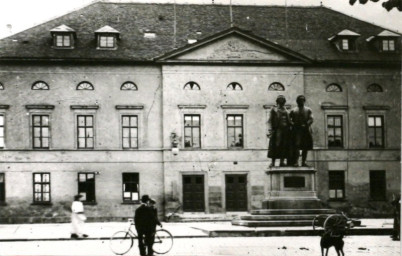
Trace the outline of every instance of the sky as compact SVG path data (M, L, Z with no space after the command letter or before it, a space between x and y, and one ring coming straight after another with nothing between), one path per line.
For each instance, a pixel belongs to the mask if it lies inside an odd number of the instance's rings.
M134 2L149 3L153 2L164 3L173 3L174 1L178 4L190 3L193 4L210 4L214 1L215 4L228 4L231 2L235 5L240 5L244 4L251 5L273 5L304 6L318 6L321 4L335 10L365 21L402 33L402 13L395 8L392 11L388 12L381 6L382 0L376 3L370 1L364 5L359 4L359 1L352 6L349 4L349 0L107 0L113 2ZM92 2L96 2L96 0L0 0L0 38L2 38L29 28L70 12L87 5Z

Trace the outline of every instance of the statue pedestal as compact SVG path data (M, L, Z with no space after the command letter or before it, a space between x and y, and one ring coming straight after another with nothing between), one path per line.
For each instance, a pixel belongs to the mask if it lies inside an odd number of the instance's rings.
M263 209L318 209L322 208L321 200L317 198L316 191L315 177L316 171L313 167L271 167L266 172L269 177L268 194L267 198L264 200L262 205Z

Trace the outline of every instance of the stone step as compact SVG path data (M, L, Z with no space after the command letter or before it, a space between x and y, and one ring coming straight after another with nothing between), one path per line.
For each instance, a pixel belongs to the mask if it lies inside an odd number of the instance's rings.
M232 220L232 225L242 226L253 227L274 227L295 226L312 226L312 224L311 220L282 220L264 221L260 221L240 220Z
M295 215L302 214L300 215L311 214L316 214L314 215L323 214L333 214L337 213L335 209L263 209L259 210L255 210L251 211L251 215Z
M316 215L317 214L308 214L304 215L301 214L297 215L254 215L240 216L240 220L256 220L260 221L269 220L310 220L310 222L313 220Z

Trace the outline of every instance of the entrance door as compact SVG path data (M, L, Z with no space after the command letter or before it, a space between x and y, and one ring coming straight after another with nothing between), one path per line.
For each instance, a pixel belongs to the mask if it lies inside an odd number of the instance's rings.
M247 211L247 175L225 175L226 189L226 211Z
M204 175L183 175L183 211L194 212L205 212L204 189Z

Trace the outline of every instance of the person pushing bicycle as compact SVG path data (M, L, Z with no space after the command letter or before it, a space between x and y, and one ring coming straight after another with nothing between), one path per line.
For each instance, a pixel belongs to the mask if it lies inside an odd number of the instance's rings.
M153 250L152 248L154 243L155 237L156 226L157 224L161 226L157 216L157 212L156 208L149 205L149 201L152 199L147 195L143 195L141 198L141 205L137 208L135 212L134 221L138 236L139 246L140 255L142 256L149 255L147 256L153 255Z

